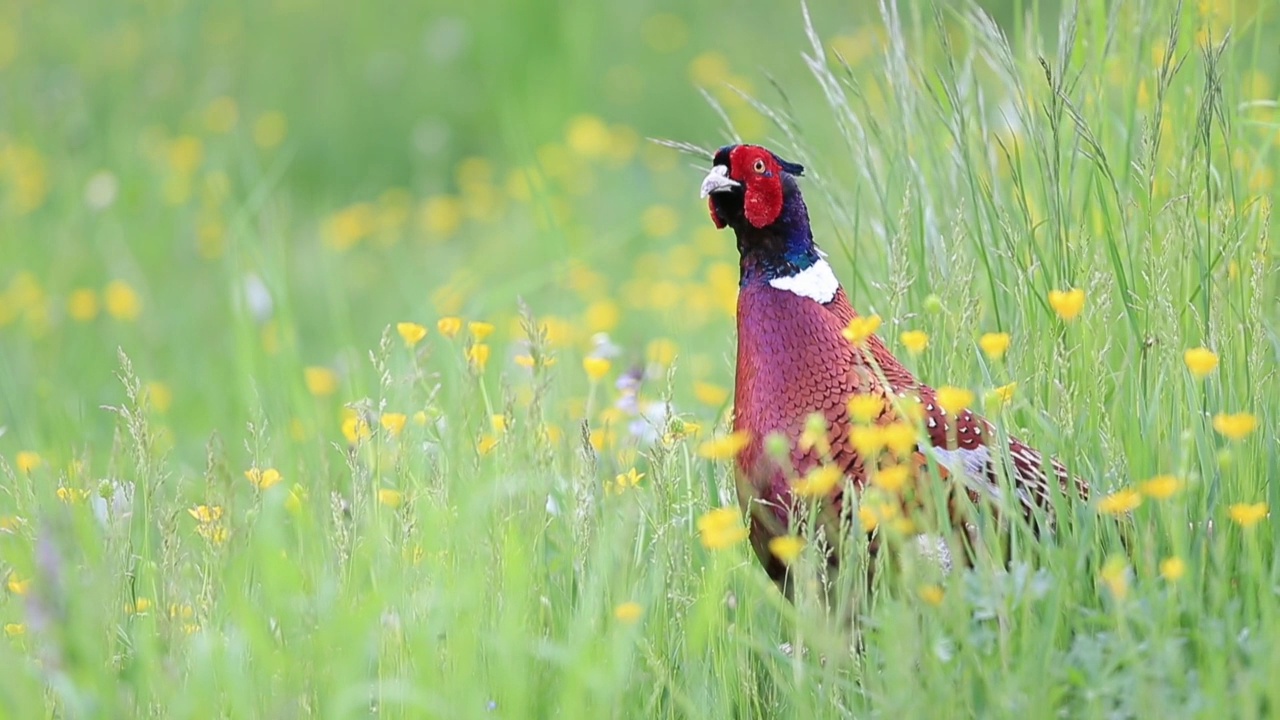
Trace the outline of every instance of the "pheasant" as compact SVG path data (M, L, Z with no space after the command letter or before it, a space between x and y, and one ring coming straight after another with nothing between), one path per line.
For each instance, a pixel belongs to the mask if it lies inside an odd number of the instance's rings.
M840 482L830 482L821 503L825 518L840 517L847 487L861 494L875 474L892 465L905 466L916 488L939 477L944 483L953 528L974 529L958 498L962 492L972 503L994 509L1005 487L1016 494L1005 507L1019 507L1034 527L1036 513L1052 522L1051 482L1086 499L1089 486L1015 437L1002 438L991 423L969 410L946 413L931 387L918 381L873 333L854 342L845 331L858 316L821 250L814 244L807 209L796 181L805 169L757 145L733 145L719 149L700 188L716 228L733 228L740 257L740 286L737 304L737 356L733 427L748 439L734 462L738 499L749 524L749 539L763 567L786 594L791 595L786 565L770 551L769 541L792 528L792 514L802 521L806 498L799 496L797 482L820 469L838 468ZM896 453L872 451L874 458L858 452L860 428L909 424L910 406L915 405L915 428ZM850 399L874 398L866 427L851 417ZM828 563L838 570L839 556L834 549ZM814 438L815 420L823 437ZM772 434L785 440L781 449ZM873 533L870 548L878 547Z

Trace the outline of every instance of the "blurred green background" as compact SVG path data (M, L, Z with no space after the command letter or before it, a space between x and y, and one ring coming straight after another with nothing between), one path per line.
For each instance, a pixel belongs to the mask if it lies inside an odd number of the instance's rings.
M53 703L68 716L367 716L375 684L390 715L467 717L496 701L514 717L756 716L936 716L939 706L986 717L1177 715L1247 701L1275 708L1276 588L1277 425L1280 283L1270 239L1280 122L1276 107L1280 12L1271 0L1085 0L1076 24L1059 25L1059 3L985 2L1008 42L967 2L877 4L820 0L809 5L825 58L812 70L801 5L793 0L697 4L577 1L416 3L5 0L0 6L0 523L0 665L24 669L0 680L0 704L18 718ZM696 522L733 503L730 464L702 444L723 427L732 390L737 257L731 234L715 231L696 192L707 162L646 141L657 136L714 147L727 140L726 119L741 136L809 166L803 186L816 234L859 311L883 315L882 337L922 380L971 389L1006 426L1092 481L1098 498L1120 487L1139 503L1130 555L1092 532L1101 504L1075 507L1084 531L1024 547L1012 574L997 562L944 579L905 572L871 611L868 664L833 637L813 603L786 604L739 545L709 538ZM517 313L527 301L548 343L531 351ZM1078 315L1049 308L1050 291L1073 288L1086 300ZM1142 500L1143 480L1163 474L1178 492ZM1009 353L982 354L979 336L1009 332ZM1203 346L1214 364L1189 373L1183 352ZM1036 57L1070 78L1055 96ZM909 354L901 331L928 333L929 347ZM779 644L829 640L788 656ZM1230 30L1233 39L1220 60L1211 48Z
M197 449L212 428L238 426L261 384L271 384L275 366L236 343L257 333L268 360L283 348L291 360L348 372L389 321L442 314L511 314L518 294L547 311L572 305L562 290L566 259L586 262L689 239L700 211L695 160L649 145L646 136L676 138L713 146L725 140L721 122L698 88L709 88L744 135L759 142L768 135L766 120L727 86L776 98L766 87L770 76L796 101L819 97L800 56L804 32L798 3L697 5L573 2L502 3L154 2L95 4L17 0L0 9L0 181L4 199L0 245L1 420L17 447L84 446L109 436L113 422L97 406L118 400L115 347L125 348L166 398L178 386L183 437ZM879 52L884 30L857 4L815 3L815 18L852 63ZM261 302L255 314L242 303L250 275ZM641 345L662 332L632 326L627 341ZM277 378L300 386L295 365Z

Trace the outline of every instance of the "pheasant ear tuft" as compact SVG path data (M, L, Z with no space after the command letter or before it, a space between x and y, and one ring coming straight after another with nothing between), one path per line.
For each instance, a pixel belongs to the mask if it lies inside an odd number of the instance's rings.
M797 177L802 176L804 172L804 167L800 164L784 160L775 154L772 154L775 160L784 172Z

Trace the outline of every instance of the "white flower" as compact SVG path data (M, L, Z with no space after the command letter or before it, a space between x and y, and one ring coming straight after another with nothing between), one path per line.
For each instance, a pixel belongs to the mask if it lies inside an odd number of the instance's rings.
M104 530L114 530L128 525L132 515L132 506L134 494L134 484L111 479L100 481L99 490L90 497L90 504L95 517Z

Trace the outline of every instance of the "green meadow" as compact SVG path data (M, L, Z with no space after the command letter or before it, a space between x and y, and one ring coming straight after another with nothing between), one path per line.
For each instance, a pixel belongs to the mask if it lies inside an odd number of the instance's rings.
M292 0L11 0L0 7L0 682L0 718L846 718L1261 718L1280 714L1280 523L1269 512L1280 505L1280 276L1270 234L1280 147L1280 7L1263 0L917 3L479 1L455 4ZM807 166L802 185L816 234L859 312L880 317L879 334L923 381L971 397L997 425L1060 459L1094 487L1088 502L1063 501L1060 527L1040 541L1014 526L1008 560L986 556L949 574L911 554L910 533L935 519L858 512L883 538L887 561L866 598L857 571L828 579L812 537L784 546L799 588L793 605L771 585L745 542L731 475L737 255L731 232L715 230L697 193L709 158L650 138L709 149L741 139ZM853 542L845 567L859 568L866 542Z

